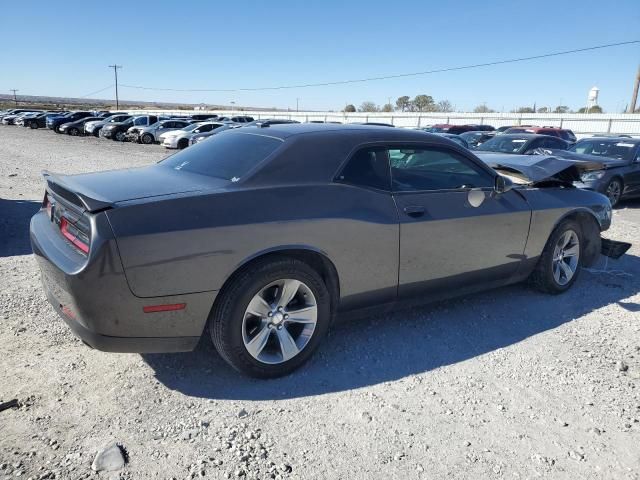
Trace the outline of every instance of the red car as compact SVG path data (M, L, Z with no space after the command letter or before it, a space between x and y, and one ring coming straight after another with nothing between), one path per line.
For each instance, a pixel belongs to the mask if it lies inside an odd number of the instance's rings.
M473 131L495 131L494 127L487 125L463 125L441 124L435 124L428 128L423 129L430 133L446 133L458 135L466 132Z
M574 143L578 140L575 135L571 130L554 127L546 127L521 126L517 127L513 127L508 129L503 133L511 134L509 133L529 133L546 135L558 137L570 143Z

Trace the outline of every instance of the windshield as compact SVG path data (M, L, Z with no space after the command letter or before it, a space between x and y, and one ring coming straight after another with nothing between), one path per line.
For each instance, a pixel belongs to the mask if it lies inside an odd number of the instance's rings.
M485 151L507 153L521 153L524 149L525 145L528 141L528 139L499 136L500 137L495 137L481 144L477 149L479 151Z
M224 179L234 182L239 180L248 172L275 151L283 142L282 140L267 136L234 132L228 132L219 135L215 135L205 142L198 143L164 160L159 164L178 171L182 170L193 173Z
M615 140L606 141L600 140L596 141L592 140L582 140L568 149L569 151L581 154L587 154L625 160L631 158L631 153L635 145L632 143Z

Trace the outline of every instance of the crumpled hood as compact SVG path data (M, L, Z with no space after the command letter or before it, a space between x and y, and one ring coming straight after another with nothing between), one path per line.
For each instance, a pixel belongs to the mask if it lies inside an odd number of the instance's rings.
M594 162L603 164L605 168L611 168L629 165L628 161L613 158L594 155L584 154L563 150L558 150L554 149L550 151L552 155L560 158L579 161Z
M578 161L560 158L552 155L520 155L485 153L476 153L476 156L489 166L498 171L521 178L531 184L546 182L558 182L570 184L575 181L580 181L580 176L584 171L599 170L603 168L602 162L586 161Z

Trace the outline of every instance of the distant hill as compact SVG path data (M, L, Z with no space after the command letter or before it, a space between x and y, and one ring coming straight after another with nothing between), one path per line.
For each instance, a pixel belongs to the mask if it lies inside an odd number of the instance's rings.
M95 99L64 97L17 95L18 107L48 108L55 109L67 108L99 110L113 110L116 108L114 99ZM211 110L231 110L270 111L279 110L274 108L221 105L209 104L196 104L165 102L153 102L133 100L119 100L119 108L125 110L138 108L147 109L170 110L188 110L193 111L194 109ZM14 108L15 104L13 95L4 94L0 94L0 109L10 108Z

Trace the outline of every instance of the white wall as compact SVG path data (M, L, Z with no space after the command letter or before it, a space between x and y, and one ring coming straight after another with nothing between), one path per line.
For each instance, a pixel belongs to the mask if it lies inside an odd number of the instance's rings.
M484 114L472 113L428 113L406 112L378 113L308 112L258 111L199 111L177 110L173 111L141 110L135 112L174 114L179 115L213 113L226 116L241 115L249 115L257 119L266 118L283 118L297 120L301 122L318 121L336 121L344 123L367 122L365 121L390 123L398 127L410 128L421 127L439 123L464 124L488 124L496 127L514 125L554 126L571 129L575 133L580 135L602 133L640 135L640 114L537 114L491 113Z

